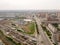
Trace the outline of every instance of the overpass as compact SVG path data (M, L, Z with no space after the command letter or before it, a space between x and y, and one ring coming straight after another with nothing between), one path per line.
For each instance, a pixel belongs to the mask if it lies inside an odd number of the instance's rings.
M43 23L50 24L48 23L52 24L50 23L56 23L60 24L60 21L48 21L46 20L41 22Z

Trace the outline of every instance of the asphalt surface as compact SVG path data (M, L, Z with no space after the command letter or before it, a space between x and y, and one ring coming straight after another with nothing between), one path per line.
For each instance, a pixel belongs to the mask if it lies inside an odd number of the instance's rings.
M41 24L40 26L41 22L40 19L38 19L35 15L34 19L35 19L38 26L39 35L38 40L38 42L39 40L38 45L42 45L40 39L40 35L42 37L44 45L52 45L51 42L50 42L42 29Z

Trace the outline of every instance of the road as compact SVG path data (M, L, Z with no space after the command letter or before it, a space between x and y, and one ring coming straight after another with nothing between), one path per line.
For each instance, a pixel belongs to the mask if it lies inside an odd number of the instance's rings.
M39 34L38 41L40 40L40 35L43 39L43 41L44 45L52 45L50 41L49 41L41 27L40 23L41 24L40 18L39 20L35 15L34 18L35 19L38 26L38 27ZM42 42L38 42L38 45L42 44L40 43Z

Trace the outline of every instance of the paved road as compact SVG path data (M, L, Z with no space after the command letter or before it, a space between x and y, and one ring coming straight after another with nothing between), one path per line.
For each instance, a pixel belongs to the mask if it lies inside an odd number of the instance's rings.
M34 18L36 21L38 26L39 36L38 41L41 35L41 38L42 36L44 43L43 41L44 45L52 45L46 36L43 30L42 29L40 24L41 24L40 18L39 20L35 15ZM40 43L42 42L38 42L38 45L42 44Z

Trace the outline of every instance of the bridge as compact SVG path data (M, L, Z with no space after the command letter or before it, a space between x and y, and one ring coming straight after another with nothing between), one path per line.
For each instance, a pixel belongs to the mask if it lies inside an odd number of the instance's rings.
M17 17L0 17L0 19L12 19Z
M42 23L47 23L45 24L51 23L49 24L53 23L57 23L60 24L60 21L42 21Z

